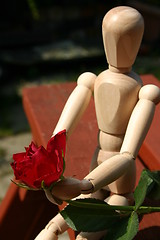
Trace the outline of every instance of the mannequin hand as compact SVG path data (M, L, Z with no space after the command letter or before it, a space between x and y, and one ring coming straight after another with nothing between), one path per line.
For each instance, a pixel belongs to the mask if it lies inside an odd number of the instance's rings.
M76 197L82 193L85 194L92 192L93 185L92 185L90 181L83 179L85 180L80 180L73 178L66 178L56 183L56 184L52 189L51 191L47 190L45 190L46 195L49 200L50 201L55 204L59 204L60 206L64 200L68 200Z

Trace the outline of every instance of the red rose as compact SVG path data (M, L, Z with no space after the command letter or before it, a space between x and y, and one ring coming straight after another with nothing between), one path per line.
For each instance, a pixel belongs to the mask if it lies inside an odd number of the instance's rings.
M11 163L11 167L13 168L16 179L16 180L20 180L23 183L29 187L36 189L40 189L41 187L42 181L46 187L48 187L53 183L58 181L63 173L64 169L64 164L63 157L65 156L66 140L66 132L67 131L63 130L50 139L47 145L47 146L46 150L43 146L37 147L32 141L29 147L25 147L26 151L27 152L18 153L13 155L14 162Z

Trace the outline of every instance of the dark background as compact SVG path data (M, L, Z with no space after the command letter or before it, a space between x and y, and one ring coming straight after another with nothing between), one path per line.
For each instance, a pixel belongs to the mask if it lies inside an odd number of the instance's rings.
M141 47L134 67L137 74L151 73L160 78L160 71L159 67L160 61L159 57L160 49L160 28L159 24L160 16L160 5L159 0L137 1L129 1L85 0L78 1L68 0L13 0L8 0L1 2L0 19L0 119L0 138L30 130L23 111L21 99L21 90L25 85L42 84L64 81L76 81L78 76L85 71L92 71L97 74L107 67L106 60L103 49L101 30L102 19L107 11L116 6L123 5L128 5L136 8L143 14L145 21L145 32Z

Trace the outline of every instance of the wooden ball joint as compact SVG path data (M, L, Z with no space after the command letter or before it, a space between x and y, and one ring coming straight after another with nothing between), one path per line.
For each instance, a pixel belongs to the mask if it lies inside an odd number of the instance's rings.
M68 138L86 109L93 94L94 97L97 121L99 130L97 147L91 162L90 172L83 181L73 179L65 180L56 186L52 193L52 198L54 202L72 198L82 194L78 197L95 197L103 200L113 205L130 205L132 193L135 185L135 177L136 173L135 162L138 152L145 138L151 124L154 115L155 107L160 101L160 89L153 85L148 85L144 86L140 78L136 73L132 71L132 66L136 58L142 39L144 28L143 18L139 12L131 7L122 6L111 9L104 17L102 29L104 46L109 68L101 73L97 76L91 72L83 73L78 79L77 85L67 101L53 134L54 135L61 130L66 129ZM43 231L37 236L36 240L42 240L45 233L45 240L56 239L58 234L65 231L68 227L63 218L58 213L51 221ZM76 239L88 239L97 240L101 238L103 233L94 234L84 233L80 233ZM110 198L105 198L102 193L101 189L112 192Z

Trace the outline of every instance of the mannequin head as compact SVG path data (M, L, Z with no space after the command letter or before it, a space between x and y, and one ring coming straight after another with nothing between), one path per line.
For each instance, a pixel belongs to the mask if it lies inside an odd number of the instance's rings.
M130 7L125 6L121 6L112 9L104 16L102 28L104 46L108 64L116 68L130 68L133 64L137 55L141 42L143 36L144 28L144 22L142 17L140 13L135 9Z

